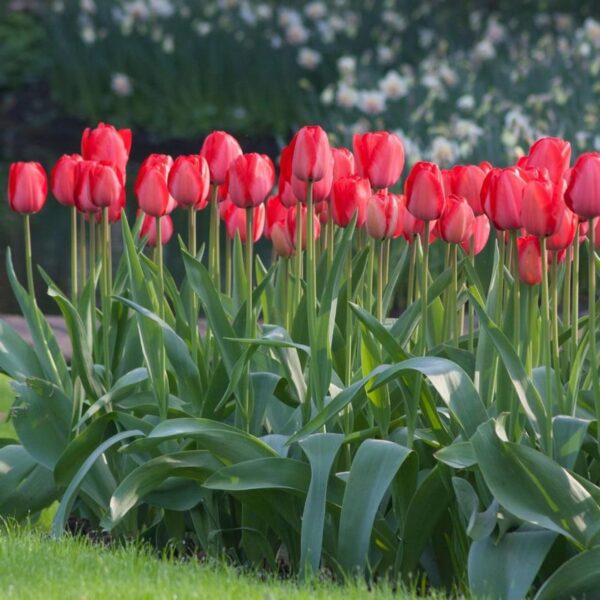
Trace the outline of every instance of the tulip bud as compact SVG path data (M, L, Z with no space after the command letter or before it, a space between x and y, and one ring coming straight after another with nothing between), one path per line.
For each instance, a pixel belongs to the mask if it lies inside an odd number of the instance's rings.
M225 200L221 203L223 206L223 219L226 225L226 233L231 240L238 234L242 243L246 243L246 213L247 209L238 207L229 200ZM265 220L265 206L263 202L254 208L253 231L254 242L259 240L264 230Z
M479 254L485 247L488 241L490 233L490 222L486 214L475 217L471 235L466 239L461 242L461 246L466 253L469 254L471 250L471 238L473 241L473 251L474 255Z
M323 178L313 184L312 192L313 204L327 200L331 193L333 178L333 159L331 158ZM291 184L293 194L300 202L305 203L307 198L307 183L292 175Z
M545 137L536 141L531 147L524 163L524 168L529 169L533 168L540 169L547 169L550 180L554 183L558 183L562 178L569 166L571 155L571 147L570 143L559 138L551 137Z
M563 215L558 228L556 232L547 238L546 246L549 251L559 251L565 249L571 245L576 235L578 224L578 220L577 216L565 206L563 211Z
M408 176L405 186L407 202L407 209L412 215L424 221L432 221L438 219L442 213L445 203L445 193L443 184L442 175L439 168L436 164L422 161L415 163Z
M201 210L207 206L210 183L210 174L207 161L201 155L191 155L187 156L178 156L169 172L168 179L168 188L171 195L175 200L179 206L186 208L193 207L197 210Z
M273 188L275 177L275 170L272 161L265 155L252 153L239 156L232 164L228 176L228 190L231 201L240 208L246 208L255 207L263 203Z
M324 178L331 161L331 148L325 131L320 126L305 126L298 131L295 137L295 143L292 158L292 174L301 181L305 182L310 181L316 182Z
M288 208L282 204L280 197L277 195L269 198L265 204L266 213L264 234L267 239L271 239L271 231L276 224L286 223Z
M156 247L157 243L157 218L147 214L144 214L142 223L139 234L141 238L147 237L148 246L152 247ZM173 222L169 214L161 217L160 221L161 231L161 242L163 246L169 242L173 234L174 230ZM138 215L140 214L138 210Z
M567 189L565 193L565 201L568 207L582 219L587 219L600 216L600 153L595 152L581 154L576 161L570 175Z
M528 285L539 285L542 280L542 266L540 242L538 237L531 235L517 238L518 269L520 281Z
M371 186L368 179L354 175L341 178L333 183L330 200L333 222L340 227L347 227L352 219L355 213L357 213L357 227L361 227L365 224L367 207L371 194Z
M8 199L10 208L15 212L22 214L33 214L39 212L45 204L47 196L47 178L44 170L40 163L34 162L18 162L10 164L8 183Z
M370 198L367 208L366 227L370 236L376 239L381 240L393 237L397 225L399 208L397 198L385 190L380 190Z
M362 177L368 178L373 188L379 189L391 187L398 182L404 166L404 150L400 137L386 131L380 131L361 134L355 134L353 138L353 148L356 161L357 173Z
M97 164L96 161L83 160L77 162L76 169L75 204L79 211L85 213L94 213L99 211L99 208L93 203L91 185L92 173Z
M131 130L127 129L116 130L114 126L102 123L99 123L97 127L93 129L87 128L83 132L81 144L81 153L84 160L99 161L106 161L111 163L116 166L124 177L132 142Z
M123 193L124 184L122 173L114 164L104 161L95 164L90 173L90 190L92 203L98 208L101 209L118 203Z
M464 197L453 194L450 194L446 200L446 205L442 214L438 222L438 229L440 237L445 241L450 243L459 244L470 238L473 233L475 219L473 210Z
M296 248L296 222L298 206L301 206L301 213L302 249L306 250L307 232L307 205L298 204L288 210L287 219L287 223L288 233ZM313 232L315 241L320 237L321 225L317 216L313 214L312 216L313 220Z
M75 206L75 193L76 181L77 163L81 161L82 157L77 153L72 155L64 155L57 161L52 170L50 184L51 190L57 201L64 206Z
M292 237L291 237L286 223L276 222L271 229L271 238L274 249L278 256L285 257L291 257L295 252L294 243Z
M355 174L355 161L354 156L350 150L343 147L331 149L333 160L333 180L334 182L341 178L350 176Z
M210 180L212 184L221 184L225 182L229 170L232 164L238 157L242 155L242 150L239 144L235 138L229 134L223 131L214 131L206 137L201 148L200 155L205 158L208 164L210 173Z
M451 169L451 189L446 191L447 194L452 193L464 197L469 204L473 211L476 217L484 213L481 201L481 189L486 175L489 170L486 165L482 163L483 167L475 165L457 165Z
M513 230L521 228L521 210L523 191L526 184L526 175L524 171L516 167L510 167L504 169L494 168L486 175L481 191L482 207L494 225L497 230Z
M521 211L521 219L522 225L528 233L540 237L547 237L553 235L558 229L563 218L565 207L563 200L563 182L554 185L545 175L529 180L524 187Z
M169 213L175 208L176 203L169 192L167 181L169 172L173 164L173 160L169 155L152 154L145 159L141 166L135 183L134 190L140 209L147 214L155 217L159 217Z

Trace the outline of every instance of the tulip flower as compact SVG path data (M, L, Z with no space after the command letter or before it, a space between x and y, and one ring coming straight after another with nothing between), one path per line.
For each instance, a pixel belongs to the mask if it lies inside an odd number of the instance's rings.
M289 208L295 205L299 200L295 195L292 188L292 160L295 143L295 138L293 138L289 145L283 148L280 158L280 173L278 185L278 190L281 201L284 205Z
M92 199L91 183L92 173L97 164L96 161L82 160L77 163L76 170L75 203L78 210L83 213L95 213L99 211L99 207L95 205Z
M176 205L175 201L169 193L168 184L168 178L169 172L173 164L173 160L169 155L152 154L145 159L140 168L134 187L134 191L137 198L139 207L144 213L156 217L161 217L171 212Z
M464 197L455 194L451 194L447 197L445 208L438 222L438 230L441 238L445 241L454 244L460 244L468 240L472 235L475 222L474 212L470 205Z
M521 219L522 225L528 233L540 237L549 237L558 231L566 208L563 201L563 181L555 184L545 175L538 175L538 177L530 179L524 187L521 209Z
M180 207L185 208L191 208L195 210L202 210L207 206L210 182L210 173L208 164L205 158L199 155L191 155L187 156L179 156L174 162L169 172L168 179L168 188L171 195Z
M354 175L341 178L334 182L331 191L331 213L333 221L337 226L345 228L349 225L354 215L357 214L356 226L361 227L365 224L366 216L367 206L371 197L371 186L368 179Z
M312 201L315 203L326 201L330 196L333 182L333 158L330 157L328 165L326 167L324 177L318 181L312 183ZM292 175L291 180L291 187L294 197L298 199L301 203L306 203L307 199L307 182L303 181Z
M473 255L479 254L485 247L489 239L491 226L488 218L485 214L475 217L471 235L466 239L461 242L461 246L466 253L470 253L471 247L471 240L473 240Z
M350 176L355 174L355 161L354 156L350 150L343 147L331 149L333 160L333 172L332 177L334 182L341 178Z
M552 182L557 183L562 179L565 172L569 166L571 155L571 147L570 143L562 139L554 137L546 137L538 140L532 145L526 158L523 162L524 169L546 169Z
M108 124L100 123L95 129L85 128L81 142L81 154L85 160L98 161L107 161L115 165L124 176L131 148L132 141L131 130L127 129L116 130L114 126Z
M214 131L206 137L199 154L205 159L208 164L210 175L210 180L212 184L223 184L227 178L227 174L232 164L238 157L242 155L242 150L239 144L235 138L229 134L223 131Z
M527 182L527 176L522 169L515 167L504 168L494 168L487 174L481 189L481 198L484 211L498 230L517 230L521 228L521 210L523 191Z
M160 219L144 213L141 227L139 232L140 238L146 237L148 245L154 249L157 245L158 240L157 231L157 224ZM162 245L166 245L172 237L174 230L173 221L169 215L164 215L160 220L161 233L160 237ZM138 210L138 215L141 213Z
M370 198L366 211L366 228L370 236L378 240L387 239L393 237L397 226L399 209L397 198L385 190L380 190Z
M77 178L77 163L82 160L81 155L77 154L71 155L63 155L56 163L51 171L50 184L50 188L57 201L61 204L65 206L71 207L75 206L75 190Z
M315 182L319 181L325 177L331 161L331 148L325 131L320 126L305 126L298 131L295 137L295 141L292 158L292 174L301 181L306 182Z
M306 251L308 236L308 213L306 205L298 204L287 211L287 222L286 220L289 235L293 238L294 248L297 248L297 238L296 234L297 230L297 221L298 207L301 206L301 249ZM319 238L321 229L321 225L317 216L313 214L313 239L315 240Z
M560 251L569 247L573 242L576 235L578 224L578 220L577 216L565 206L563 211L563 215L558 228L555 233L548 237L546 241L547 249L550 251Z
M10 209L23 215L25 238L25 252L28 288L31 297L35 302L32 260L30 220L30 215L39 212L45 204L47 196L47 178L43 167L38 162L17 162L10 164L8 182L8 198Z
M92 203L99 209L108 208L112 205L118 205L120 199L123 194L124 183L122 173L112 163L105 161L95 163L89 174L89 180L91 199Z
M583 220L600 216L600 153L595 152L581 154L577 159L570 175L567 189L565 193L565 201L568 207L574 212Z
M398 216L396 226L391 238L395 239L405 235L405 220L407 211L406 206L406 200L404 195L393 195L395 199L396 203L398 207ZM415 218L411 216L412 220Z
M289 258L294 254L295 250L294 240L290 234L287 223L276 222L272 227L271 232L271 240L275 251L278 256L285 258Z
M450 172L451 189L446 191L447 194L452 193L464 197L471 207L476 217L485 213L481 203L481 189L484 180L491 167L486 162L479 165L458 165L452 168Z
M436 164L424 161L415 163L409 174L405 184L405 192L407 203L407 209L412 215L424 221L432 221L438 219L443 211L445 203L445 194L442 176L439 168Z
M231 201L239 208L250 208L255 207L263 203L273 188L275 176L275 171L272 161L265 155L251 153L239 156L233 163L230 168L228 180L228 190Z
M404 149L400 138L392 133L383 131L355 134L353 138L353 148L356 161L356 169L359 176L368 178L373 188L381 189L391 187L398 182L404 166Z
M533 235L529 235L517 238L518 264L518 274L521 281L526 284L532 286L542 284L542 261L540 245L540 241L538 237Z
M288 208L282 203L279 195L275 195L270 197L265 204L266 213L264 234L267 239L271 239L271 232L273 227L277 224L286 223L287 219Z

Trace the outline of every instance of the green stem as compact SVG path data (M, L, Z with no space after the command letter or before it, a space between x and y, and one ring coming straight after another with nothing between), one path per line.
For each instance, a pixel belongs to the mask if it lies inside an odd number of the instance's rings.
M368 252L369 256L368 265L368 273L366 295L366 299L365 306L367 310L371 311L373 307L373 290L374 268L374 257L375 253L374 240L369 238L367 242L368 246Z
M589 219L588 231L589 245L589 256L588 260L589 272L589 320L588 329L589 333L590 365L593 395L596 415L596 419L600 422L600 388L598 374L598 367L596 343L596 276L595 253L595 225L593 219ZM597 433L597 438L600 444L600 427Z
M555 376L557 391L557 401L560 412L565 413L567 409L563 405L562 383L560 373L560 356L559 339L558 316L558 257L555 251L552 258L551 273L551 301L552 307L551 316L552 338L552 359Z
M330 207L328 211L327 236L327 267L328 273L331 269L333 264L333 260L334 256L333 249L334 241L335 225L333 221Z
M504 237L504 231L498 232L499 250L499 266L498 273L499 277L498 282L498 292L496 312L496 323L500 328L503 314L504 294L504 270L506 254L506 247Z
M33 275L32 252L30 218L30 214L25 214L24 219L25 254L26 271L28 290L35 304L36 300Z
M575 359L578 346L579 328L579 274L580 252L580 244L579 242L580 228L577 224L576 234L573 243L573 259L572 282L572 300L571 304L572 316L571 320L572 324L572 331L570 349L570 364L574 364Z
M409 266L408 279L407 302L407 307L411 305L414 300L415 278L416 263L417 249L417 240L414 235L410 243L410 253Z
M550 339L549 334L551 330L550 311L549 305L548 272L546 242L546 238L541 238L542 280L542 355L544 358L547 413L550 420L553 413L553 405L551 377L551 362Z
M346 360L345 369L345 378L347 387L351 384L352 375L353 337L352 311L349 304L347 308L346 325L346 333L345 356ZM349 302L353 301L352 286L352 249L349 245L346 263L346 274L347 296Z
M156 259L158 268L159 282L158 296L159 312L160 318L164 320L165 316L165 295L164 272L164 266L162 236L161 217L156 217Z
M518 269L517 231L511 231L511 251L513 260L512 271L515 274L513 278L513 300L514 322L514 349L520 357L520 345L521 341L520 328L520 281L517 275Z
M246 298L246 337L252 340L255 336L255 329L253 305L252 297L253 291L253 247L254 225L254 209L251 207L246 210L246 230L245 259L246 281L247 285ZM247 364L246 377L247 377L243 395L244 401L244 421L245 429L248 433L250 430L252 407L251 377L250 372L250 360Z
M383 311L383 298L384 276L384 251L383 242L378 241L376 245L378 256L377 283L377 310L376 314L378 321L383 322L384 318Z
M282 306L283 326L289 333L289 282L290 278L289 267L289 257L283 257L279 260L283 261L283 295Z
M227 236L225 239L226 262L225 269L225 285L226 293L227 297L231 297L232 289L232 249L233 241Z
M309 333L309 337L311 348L315 348L316 340L317 300L316 291L316 269L313 208L313 181L308 181L306 186L307 220L306 229L307 241L306 245L307 249L306 261L307 265L307 316ZM312 393L314 389L309 394L315 402L318 410L323 409L323 398ZM319 367L316 363L311 363L311 372ZM311 386L314 379L311 373Z
M473 303L469 301L468 318L468 348L470 353L474 353L474 307ZM469 261L472 267L475 268L475 241L474 235L470 237L469 246Z
M459 343L459 323L457 311L458 281L458 244L451 244L451 253L450 260L452 268L452 279L449 308L450 310L450 320L452 333L452 337L454 346L458 347Z
M384 247L383 278L384 289L386 288L389 280L389 266L391 247L391 239L387 239L384 243Z
M190 285L190 310L189 323L190 331L191 353L194 363L197 363L198 351L198 311L196 295ZM190 206L188 210L188 249L191 255L196 257L197 253L197 229L196 225L197 217L196 211L194 206Z
M80 280L82 283L82 288L85 284L86 278L88 277L87 266L87 250L86 221L82 212L79 216L80 233L79 237L80 251Z
M218 185L214 184L211 187L210 212L210 230L209 253L209 268L216 290L220 291L220 240L219 221L218 198Z
M111 311L110 300L110 287L109 270L110 266L109 259L109 230L108 207L102 208L102 237L101 244L102 266L101 289L102 323L102 336L103 352L105 372L105 380L107 389L110 389L111 381L110 338L109 340Z
M294 299L295 309L297 309L301 301L302 293L302 265L303 261L302 240L302 206L299 201L296 206L296 220L295 243L295 290Z
M425 220L423 239L423 264L421 296L422 306L421 316L422 324L422 333L420 343L419 354L424 355L426 354L427 346L428 322L428 291L429 247L429 240L430 222Z
M74 205L70 210L70 232L71 236L70 257L71 281L71 298L74 305L76 304L78 293L78 255L77 232L78 223L77 222L77 210Z

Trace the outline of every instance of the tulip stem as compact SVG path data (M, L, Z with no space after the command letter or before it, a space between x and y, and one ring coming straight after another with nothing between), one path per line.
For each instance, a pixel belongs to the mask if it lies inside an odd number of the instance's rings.
M423 243L423 261L421 299L422 305L422 328L421 345L419 354L425 355L427 348L428 320L428 296L429 242L430 222L426 220L424 224Z
M592 387L597 422L600 421L600 388L598 376L598 368L596 342L596 281L595 248L595 224L593 219L589 219L588 226L588 237L589 257L588 261L589 271L589 319L588 323L590 356L590 367L592 379ZM600 430L599 428L597 434L600 443Z
M30 214L24 214L24 226L25 248L26 271L28 290L35 304L36 301L33 275L32 256L31 230L30 225Z
M545 370L545 384L548 419L551 419L553 412L553 405L551 377L550 344L550 336L551 326L549 305L548 272L548 266L546 244L546 237L540 239L541 246L542 274L542 348Z
M299 201L296 206L296 220L295 243L295 297L294 301L296 311L300 304L302 295L302 265L303 261L302 240L302 206Z
M389 281L389 264L391 248L391 239L387 239L384 243L384 258L383 273L384 281L383 279L384 289L386 288Z
M307 251L306 255L307 269L307 318L308 322L309 338L311 349L315 349L316 338L317 301L316 288L316 267L315 250L314 227L313 192L313 180L308 180L306 186L307 219L306 230L306 236L307 240L306 245ZM313 386L314 378L312 374L318 367L316 363L311 363L311 373L309 389L313 387L312 392L309 392L309 398L312 396L318 410L323 409L323 398L315 394L316 390Z
M469 300L468 323L468 349L470 353L474 353L474 307L473 303ZM474 235L472 235L469 241L469 261L474 270L475 267L475 242Z
M227 235L225 238L226 265L225 263L225 288L226 296L231 298L232 288L232 246L233 242Z
M220 239L218 201L218 184L212 184L211 188L210 211L210 244L209 269L211 273L214 285L218 292L220 292Z
M79 249L80 257L80 280L82 283L82 288L88 275L87 268L86 223L83 213L79 214L79 220L80 230L79 239L80 251Z
M197 364L198 348L198 313L196 295L190 285L190 313L189 322L192 360ZM191 255L196 259L197 251L196 228L196 210L193 205L188 208L188 249Z
M458 347L459 343L459 321L457 311L458 279L458 244L451 244L450 255L450 260L452 271L452 281L450 291L450 301L448 307L450 311L450 325L452 333L452 337L454 346Z
M569 246L566 250L566 260L565 271L563 280L562 317L563 330L569 330L571 323L571 289L572 267L572 246ZM564 364L565 368L568 368L568 353L565 353L564 360L565 358Z
M255 336L255 329L252 294L253 296L253 248L254 226L254 207L246 208L246 226L245 263L247 290L246 305L246 337L252 340ZM251 414L252 410L251 405L252 398L251 389L250 361L248 361L246 373L246 384L244 390L244 406L243 406L245 426L246 431L250 432Z
M350 387L352 376L353 336L352 311L350 306L348 303L346 317L346 330L345 359L346 357L345 373L346 385ZM346 262L346 275L347 297L349 303L353 301L352 284L352 248L349 244Z
M332 216L331 205L328 209L327 236L326 242L327 248L327 268L328 272L332 269L334 255L333 251L334 239L335 227Z
M570 364L574 364L578 345L579 329L579 281L580 245L579 236L580 238L580 225L578 224L576 229L576 233L573 242L573 260L572 283L572 301L571 305L572 315L572 331L570 343L571 350Z
M103 352L105 371L105 378L106 388L110 389L111 377L110 344L109 335L111 311L110 303L109 254L109 230L108 207L102 207L102 237L101 244L102 266L101 293L102 315L102 334Z
M369 238L367 242L368 246L368 271L367 288L366 292L367 296L366 301L366 307L370 312L373 308L373 291L374 269L374 256L375 252L374 241L373 239Z
M289 281L290 277L289 268L289 257L282 257L280 260L282 261L283 273L283 287L282 316L283 326L289 333Z
M70 257L71 281L71 298L74 305L76 304L78 293L78 264L77 255L78 251L77 240L77 208L73 205L70 209L70 232L71 236Z
M563 406L563 400L562 385L560 373L560 355L559 340L558 317L558 256L557 252L553 252L551 268L551 290L552 310L551 315L552 337L552 358L557 390L557 403L561 414L566 413L567 408Z
M376 247L378 255L377 285L377 310L376 315L379 322L383 323L384 316L383 313L383 298L384 276L384 250L382 241L377 241Z
M517 231L511 231L511 252L513 261L512 270L514 275L513 280L513 289L514 331L514 346L516 353L520 356L521 337L520 314L520 280L518 276L518 266Z
M410 251L409 268L408 279L407 302L407 307L413 303L414 299L415 276L415 272L417 249L417 239L414 235L410 242Z
M162 234L161 217L156 217L156 260L158 268L159 281L158 298L159 314L160 318L164 320L165 316L165 308L164 304L165 300L164 272L163 261L163 253Z

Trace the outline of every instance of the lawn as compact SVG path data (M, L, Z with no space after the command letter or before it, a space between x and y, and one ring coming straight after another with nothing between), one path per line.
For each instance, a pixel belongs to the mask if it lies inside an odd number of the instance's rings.
M234 598L272 600L283 598L287 600L313 598L350 600L365 597L367 590L363 585L340 587L324 584L299 586L291 583L274 580L260 581L255 575L241 575L232 568L216 565L201 565L195 562L175 562L171 560L160 560L145 550L132 547L111 550L69 537L56 541L39 532L11 529L10 534L0 534L0 598L37 599L73 599L133 599ZM393 598L398 599L417 597L412 594L396 595L386 586L369 593L369 598L378 599Z

